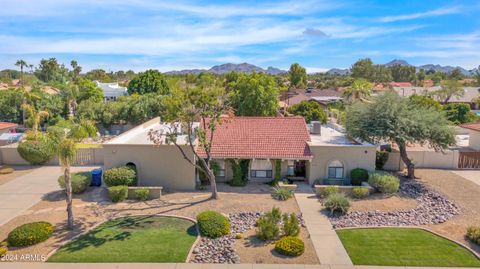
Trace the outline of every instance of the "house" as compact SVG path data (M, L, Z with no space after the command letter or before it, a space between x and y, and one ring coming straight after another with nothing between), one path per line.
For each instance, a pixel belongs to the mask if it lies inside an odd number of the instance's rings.
M305 89L298 89L290 90L282 94L280 98L280 106L283 108L287 108L302 102L303 101L313 101L317 102L321 105L326 108L327 104L331 102L337 101L341 101L344 99L341 92L331 89L324 89L322 90L318 89L309 88Z
M461 96L452 96L448 102L449 103L463 103L467 104L474 110L479 109L479 105L476 101L480 94L480 87L463 87L465 93ZM441 86L427 87L398 87L394 86L393 90L403 97L408 97L412 95L432 95L436 91L441 90ZM441 99L436 101L442 101Z
M467 129L469 134L469 138L468 147L478 151L480 151L480 122L475 122L473 123L466 123L459 126L463 128Z
M342 133L327 126L321 126L318 121L308 126L302 117L236 117L232 118L224 118L214 133L211 156L218 165L220 169L217 175L217 182L225 182L233 179L233 172L228 159L249 159L248 176L248 181L265 182L272 180L275 176L276 163L280 163L280 176L313 184L317 179L326 183L348 183L350 171L355 168L363 168L373 172L375 168L375 155L376 147L370 144L357 142L349 139ZM164 132L171 130L171 126L160 122L158 117L126 132L104 144L104 168L109 168L129 164L135 164L138 172L138 181L140 185L161 186L167 189L186 190L194 189L198 180L198 174L194 167L185 160L182 154L176 146L164 143L155 147L148 137L148 133L152 130L158 130ZM185 153L192 160L195 154L188 144L186 135L179 135L177 139ZM205 151L195 144L194 150L202 157L206 157ZM176 130L180 134L182 130Z
M5 122L0 122L0 134L13 132L18 126L19 125L15 123Z
M95 81L97 87L101 88L103 92L105 101L115 101L118 97L127 95L127 88L119 85L118 82L112 83L104 83L97 81Z

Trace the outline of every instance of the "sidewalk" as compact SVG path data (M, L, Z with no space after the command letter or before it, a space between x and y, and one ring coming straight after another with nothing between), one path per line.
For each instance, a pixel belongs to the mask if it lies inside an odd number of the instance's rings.
M21 176L0 186L0 226L1 226L22 213L40 201L45 194L55 191L60 189L57 181L62 172L61 166L41 166L29 173ZM83 171L89 171L98 167L72 167L72 172Z
M342 243L333 229L329 220L321 211L324 207L319 203L318 199L309 186L305 184L299 184L298 189L295 193L295 197L310 235L318 257L322 265L353 265Z

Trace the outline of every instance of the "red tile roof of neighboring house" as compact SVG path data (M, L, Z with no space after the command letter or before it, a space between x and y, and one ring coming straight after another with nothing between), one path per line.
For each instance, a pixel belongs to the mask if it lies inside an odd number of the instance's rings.
M413 85L409 82L390 82L389 84L393 87L412 87Z
M224 118L222 124L218 126L214 134L213 143L211 154L212 158L257 158L286 159L310 159L312 155L306 141L310 141L310 136L305 121L303 117L234 117L232 118ZM198 150L200 156L207 157L201 146Z
M0 130L11 129L16 128L18 125L14 123L4 122L0 122Z
M476 131L479 131L480 133L480 122L476 122L472 123L465 123L460 125L460 127Z

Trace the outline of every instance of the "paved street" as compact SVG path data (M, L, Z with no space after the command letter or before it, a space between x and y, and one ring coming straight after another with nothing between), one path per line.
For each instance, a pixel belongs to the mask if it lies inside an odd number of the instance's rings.
M0 226L6 223L40 201L44 195L50 192L55 191L60 189L57 180L62 173L61 166L43 166L32 170L29 174L22 175L15 179L0 186ZM89 171L98 167L73 167L71 171Z

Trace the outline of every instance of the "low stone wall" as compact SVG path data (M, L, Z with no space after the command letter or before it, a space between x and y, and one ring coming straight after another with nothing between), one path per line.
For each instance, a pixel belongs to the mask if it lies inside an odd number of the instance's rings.
M297 187L297 185L295 184L286 184L282 182L279 182L278 185L281 188L287 189L293 191L295 191Z
M163 187L142 187L138 186L140 187L128 187L128 197L127 199L131 200L135 200L136 199L135 192L136 189L148 189L149 191L149 200L155 199L159 199L161 198L161 194Z
M321 197L322 195L323 197L326 188L334 186L335 185L316 185L314 186L316 195ZM351 186L337 186L340 193L344 193L347 195L352 195L353 189L354 187L358 187L360 186L353 186L349 185ZM365 187L369 189L370 193L372 193L374 192L374 188L370 186L367 182L362 182L362 186L361 187Z

